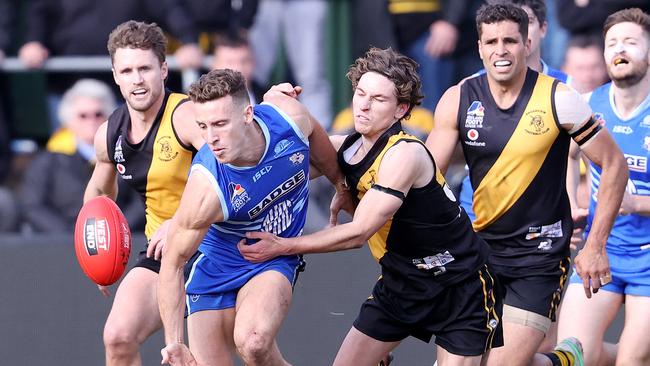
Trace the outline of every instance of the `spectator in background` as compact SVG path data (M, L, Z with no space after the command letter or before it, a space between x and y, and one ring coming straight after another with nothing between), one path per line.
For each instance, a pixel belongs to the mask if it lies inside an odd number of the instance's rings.
M557 14L560 25L568 31L572 37L579 34L586 35L595 35L599 36L602 43L602 26L608 16L616 11L628 8L637 7L646 12L650 12L650 1L646 0L612 0L608 1L600 0L557 0Z
M7 231L11 231L16 228L17 216L17 212L14 195L4 184L10 169L11 157L9 131L6 121L6 116L4 111L2 98L0 98L0 232ZM10 27L12 11L10 0L0 0L0 65L4 60L6 50L10 42Z
M186 8L180 0L113 0L109 1L97 0L31 0L26 9L25 43L19 48L18 55L27 68L41 68L49 56L106 56L106 45L110 31L119 24L130 19L138 19L158 22L184 44L174 52L178 63L182 68L199 68L202 63L203 54L197 45L198 32ZM56 129L61 121L57 121L56 114L61 94L80 78L87 77L99 79L113 86L113 79L107 69L106 72L89 72L69 74L61 73L47 75L49 116L52 129Z
M73 146L67 146L63 140L53 146L59 150L42 152L36 156L26 171L21 191L21 198L26 222L35 232L72 232L79 211L82 205L85 188L92 173L95 157L93 142L96 131L115 107L115 99L109 87L100 81L89 79L82 79L64 94L59 110L60 118L73 137ZM122 209L133 231L142 230L144 214L142 203L131 189L120 189L120 198L116 201Z
M246 81L250 99L252 104L256 104L261 98L263 92L253 84L253 75L255 68L255 61L253 52L247 38L235 35L232 36L226 35L214 37L214 48L212 53L213 57L211 67L212 70L217 69L230 69L241 72Z
M599 36L591 35L576 35L570 39L565 55L563 71L572 76L573 80L572 86L579 92L584 94L592 91L597 87L605 83L608 79L606 67L602 56L603 52L602 42Z
M424 98L422 106L433 112L438 101L445 90L453 84L481 67L480 59L476 53L476 45L477 39L474 32L465 30L473 29L473 20L471 16L483 1L465 0L444 1L440 0L425 0L416 2L411 0L388 0L388 8L393 24L395 34L400 51L416 61L419 65L419 73L422 78Z
M325 0L261 0L256 18L250 34L250 38L256 62L256 66L254 74L255 82L262 86L266 86L269 82L281 41L293 76L297 84L303 88L299 98L321 125L325 128L329 128L332 120L331 101L331 90L329 82L326 77L326 57L325 36L326 22L329 2Z
M12 8L11 4L9 0L0 0L0 64L2 63L6 55L6 50L9 45L10 41L9 32L11 20L12 12Z
M250 29L253 24L257 10L259 0L240 0L236 1L228 0L188 0L183 2L185 7L192 18L194 25L200 33L199 42L200 48L207 53L216 46L217 36L221 35L233 38L247 38Z

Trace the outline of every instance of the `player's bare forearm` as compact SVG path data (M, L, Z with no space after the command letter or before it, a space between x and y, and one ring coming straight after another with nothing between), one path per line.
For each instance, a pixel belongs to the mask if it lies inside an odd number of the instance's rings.
M183 270L185 264L196 250L206 230L198 229L191 229L183 225L183 221L176 218L170 223L167 244L163 250L158 286L158 302L165 333L165 341L167 345L177 342L183 343L184 337L183 333L184 301L185 295Z
M567 167L566 187L572 209L578 209L577 197L577 193L578 187L580 180L580 150L577 144L572 141L571 143L570 150Z
M338 165L336 152L326 132L317 122L313 122L312 125L312 132L309 137L310 145L310 164L316 168L318 172L326 177L334 185L337 190L341 190L345 189L344 182L344 177ZM313 121L313 117L310 117Z
M158 283L158 304L164 328L165 344L184 343L183 320L184 304L185 292L183 284L183 267L175 264L176 260L170 255L163 255L162 260Z
M84 194L84 203L95 197L103 195L107 196L114 200L116 199L118 191L116 174L111 164L98 162L89 181Z
M597 205L590 233L587 241L585 245L597 245L595 249L602 250L611 230L614 221L619 211L625 190L629 174L625 160L622 154L619 152L602 161L602 173L600 179L600 184L597 197Z

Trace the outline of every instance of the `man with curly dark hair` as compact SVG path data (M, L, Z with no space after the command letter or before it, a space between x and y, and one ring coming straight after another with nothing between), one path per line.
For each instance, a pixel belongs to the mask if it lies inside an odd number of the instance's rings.
M375 365L410 335L427 342L435 335L438 361L445 365L479 365L483 354L501 344L501 295L487 261L488 247L473 231L468 216L461 209L430 154L420 140L403 132L401 122L421 100L421 84L414 61L390 49L382 50L374 47L352 65L347 75L352 84L354 94L352 104L356 133L346 136L332 136L331 140L338 151L338 160L350 189L359 202L352 221L301 237L281 238L270 233L247 233L248 239L262 239L253 245L240 244L239 249L246 259L257 263L283 254L331 252L361 247L367 240L373 255L382 267L382 274L339 350L333 365Z

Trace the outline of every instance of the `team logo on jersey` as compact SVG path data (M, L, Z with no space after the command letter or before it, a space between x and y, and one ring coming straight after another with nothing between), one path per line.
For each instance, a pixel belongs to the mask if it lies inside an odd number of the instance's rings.
M482 128L482 126L484 115L484 110L485 110L480 101L473 101L467 110L465 124L465 128Z
M602 113L598 112L595 112L593 118L594 116L594 120L602 126L605 126L606 124L606 120L605 122L604 116Z
M275 188L265 197L256 205L248 211L248 214L251 219L255 218L257 216L273 203L286 194L290 192L297 187L306 180L306 173L302 169L291 177L283 182Z
M294 143L294 141L290 141L286 139L283 139L276 144L274 148L274 152L275 156L276 157L291 147Z
M475 141L478 139L479 135L478 131L475 129L471 129L467 131L467 136L471 141Z
M639 126L647 128L650 128L650 115L646 115L642 121L640 122Z
M541 135L547 133L550 129L545 124L543 118L540 114L531 114L531 119L529 123L527 128L523 129L528 133L534 135ZM536 112L542 112L540 111L533 111ZM534 113L531 112L527 114Z
M303 154L299 152L292 154L289 159L294 165L298 165L302 163L304 159L304 154Z
M630 171L643 172L643 173L647 172L647 156L639 156L627 154L624 154L628 167ZM650 139L650 137L646 137L646 139Z
M229 184L230 200L232 205L235 212L238 212L246 203L250 201L250 198L246 190L242 185L237 183L231 182Z
M616 125L612 128L612 132L615 133L623 134L628 135L633 133L634 132L633 130L630 126Z
M170 142L171 138L170 136L162 136L155 142L160 145L159 147L159 152L158 159L162 161L170 161L174 159L178 156L179 152L174 150Z
M120 135L115 145L114 160L114 161L118 163L122 163L125 162L125 161L122 148L122 135Z

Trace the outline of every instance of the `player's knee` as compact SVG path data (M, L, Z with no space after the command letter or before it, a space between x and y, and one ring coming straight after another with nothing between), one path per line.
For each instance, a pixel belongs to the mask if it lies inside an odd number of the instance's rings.
M130 353L134 351L137 351L139 343L134 333L128 329L109 322L105 325L103 335L104 344L108 353L115 354Z
M237 337L235 341L238 352L247 364L263 364L265 360L269 357L272 345L273 339L267 335L262 334L258 332L253 331L242 337Z

